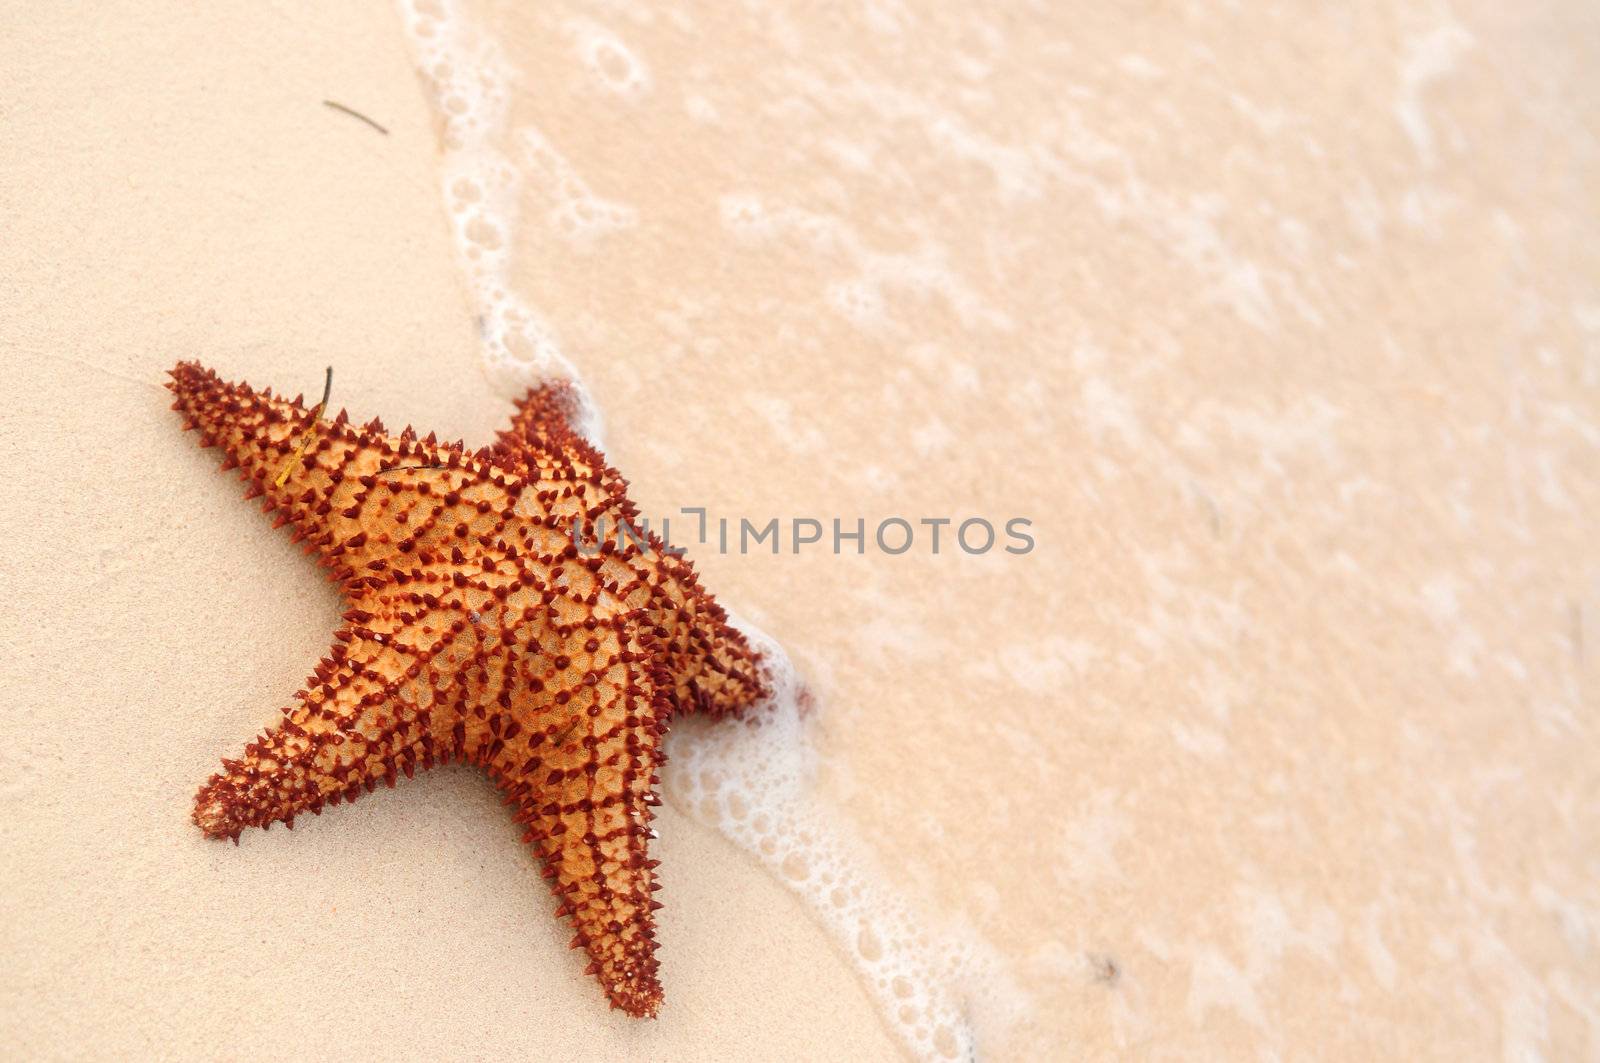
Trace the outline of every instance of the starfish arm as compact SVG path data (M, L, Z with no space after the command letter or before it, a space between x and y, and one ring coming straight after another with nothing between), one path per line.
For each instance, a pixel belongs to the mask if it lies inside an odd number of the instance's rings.
M239 760L226 760L196 796L193 819L209 837L237 839L242 829L282 821L291 827L296 815L355 798L381 780L392 786L399 772L410 776L418 766L429 767L436 756L447 760L455 751L448 710L435 704L431 685L407 674L415 656L384 635L360 635L345 627L338 634L331 656L322 662L277 725L249 744Z
M510 428L499 433L499 441L493 449L499 453L508 455L521 454L525 456L539 452L558 452L566 448L575 440L584 442L573 427L573 417L578 400L576 390L570 382L556 380L546 382L530 390L517 402Z
M419 441L409 427L397 437L386 436L377 420L357 430L342 411L332 418L319 417L299 400L287 401L238 383L223 382L214 372L192 363L179 363L168 382L187 428L199 429L202 444L225 449L224 470L237 468L250 485L245 498L264 497L263 510L278 512L274 526L288 524L331 571L353 601L367 588L386 582L391 564L429 567L461 548L465 535L492 537L512 516L523 487L515 474L492 464L484 454L465 454L461 445L441 445L431 436ZM553 530L540 544L558 539Z
M325 548L337 539L353 534L357 529L335 510L344 508L339 492L364 444L358 434L348 429L343 410L334 418L320 418L299 399L292 401L275 397L270 390L258 392L247 385L224 382L212 371L193 363L181 363L171 371L168 387L175 395L173 407L183 415L185 429L197 429L203 446L219 446L225 453L223 470L239 469L240 479L247 481L246 499L264 497L263 511L278 511L276 524L294 524L296 540L308 538L313 547Z
M656 605L666 634L671 698L678 712L700 711L714 716L737 715L766 695L758 657L740 633L728 625L726 614L699 585L691 563L668 551L656 533L640 528L637 511L625 498L626 482L572 426L571 415L577 400L571 384L556 380L529 391L518 403L510 428L501 432L499 441L492 450L496 460L509 468L538 470L545 478L569 470L574 480L591 480L602 485L605 500L619 500L614 504L582 509L581 498L569 503L565 519L581 518L591 529L602 516L613 531L626 521L656 563L662 578L642 594L629 594L631 605Z
M661 1000L654 936L654 867L646 852L660 756L659 737L665 727L666 701L655 694L654 676L661 671L653 637L639 633L627 614L613 621L557 638L573 655L541 656L548 710L499 746L488 765L543 862L559 905L555 914L572 918L576 933L571 946L586 948L591 960L588 971L599 979L614 1005L634 1016L654 1016Z
M664 565L666 600L673 608L657 609L665 620L662 629L673 704L677 712L699 712L716 717L738 715L767 695L760 654L751 648L743 635L729 624L726 612L700 587L690 562L668 555L669 564Z
M540 483L543 506L566 528L576 519L590 528L601 518L614 530L620 522L637 523L639 513L626 494L628 483L617 470L608 465L602 453L573 428L571 417L580 400L572 383L558 380L544 383L518 399L510 427L498 433L498 441L486 451L492 461L503 467Z

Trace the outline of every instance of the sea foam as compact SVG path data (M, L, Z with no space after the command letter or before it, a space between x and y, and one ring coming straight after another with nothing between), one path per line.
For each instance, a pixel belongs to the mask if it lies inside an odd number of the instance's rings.
M491 379L512 398L545 378L572 380L579 398L577 428L597 446L602 444L603 424L598 410L574 365L565 357L550 326L525 298L512 288L510 270L524 174L503 149L509 94L516 72L497 43L464 18L451 0L402 0L399 11L411 38L418 67L433 90L435 105L444 125L441 168L444 200L477 314L482 351Z
M816 781L821 758L809 735L807 717L816 706L782 647L752 624L734 621L763 656L773 694L738 722L681 721L669 740L668 799L714 827L802 898L859 972L887 1025L918 1058L975 1059L981 1034L992 1023L1010 1023L1021 998L987 944L968 929L940 925L896 893L847 819L818 795ZM599 217L596 232L632 225L631 208L601 202L589 195L546 141L530 130L507 130L507 105L517 72L500 46L448 0L401 0L401 14L444 124L442 185L459 255L477 308L486 369L501 386L518 391L546 377L572 380L582 398L580 429L598 445L601 422L599 411L545 320L510 282L520 196L526 181L555 181L549 191L565 209L576 199L589 209L574 214ZM649 72L615 38L586 22L572 27L575 43L593 68L613 79L618 94L633 97L650 89Z
M737 723L680 726L669 739L668 793L749 853L806 902L858 970L887 1024L916 1056L926 1059L969 1059L977 1057L979 1034L1014 1023L1022 997L989 946L970 928L938 924L896 893L849 821L817 794L817 774L822 761L805 722L817 706L794 666L776 640L740 616L731 621L761 654L772 695Z

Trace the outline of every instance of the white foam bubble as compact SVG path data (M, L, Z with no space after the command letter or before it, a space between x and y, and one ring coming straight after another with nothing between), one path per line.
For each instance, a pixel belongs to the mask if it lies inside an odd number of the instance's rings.
M578 172L541 131L531 126L522 126L515 133L518 155L527 173L534 176L553 204L548 217L549 224L561 237L582 248L588 248L600 237L637 225L637 211L628 204L602 198L594 193Z
M963 325L1009 331L1014 325L1006 314L984 301L950 264L944 247L925 238L912 251L879 251L867 245L853 227L839 217L790 206L771 207L754 194L732 193L719 198L719 216L725 230L742 242L753 245L786 235L812 251L820 262L849 264L854 274L829 283L822 294L827 305L855 325L867 329L883 329L897 323L890 314L887 293L904 294L924 299L942 299L955 313Z
M650 93L652 80L648 67L622 40L605 27L587 20L575 19L566 23L566 29L581 59L604 89L630 101L639 99Z
M1024 999L989 945L967 926L940 924L897 894L844 817L818 797L815 782L820 761L803 717L815 705L781 647L760 629L735 616L731 621L763 656L773 695L738 723L679 724L669 739L668 796L751 854L805 901L860 972L885 1021L917 1057L927 1059L972 1059L980 1042L1016 1020Z

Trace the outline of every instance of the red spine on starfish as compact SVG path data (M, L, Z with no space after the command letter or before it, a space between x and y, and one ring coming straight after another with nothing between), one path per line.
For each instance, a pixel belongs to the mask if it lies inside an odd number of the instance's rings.
M569 424L570 388L558 382L530 391L496 445L475 452L406 430L389 437L377 419L364 426L231 382L194 363L180 363L170 374L176 409L249 485L247 492L330 571L349 607L329 649L277 723L222 766L197 795L193 819L209 837L237 839L244 827L286 823L440 763L461 759L488 769L542 860L559 906L614 1005L633 1015L654 1016L661 1001L654 937L655 881L647 846L663 733L676 713L738 714L766 694L758 658L682 560L652 535L608 537L593 557L577 548L572 530L637 522L624 481Z

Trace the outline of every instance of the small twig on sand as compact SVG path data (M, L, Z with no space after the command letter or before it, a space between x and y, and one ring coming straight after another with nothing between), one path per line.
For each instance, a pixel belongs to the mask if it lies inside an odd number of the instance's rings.
M323 104L328 107L351 116L365 123L384 135L388 135L388 130L382 125L365 115L335 101L324 99Z

